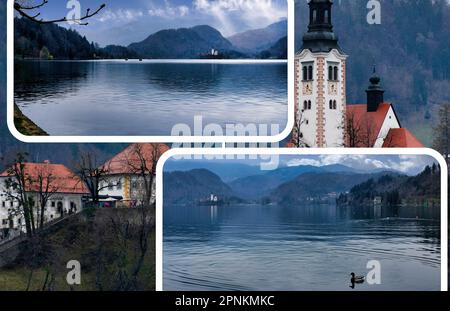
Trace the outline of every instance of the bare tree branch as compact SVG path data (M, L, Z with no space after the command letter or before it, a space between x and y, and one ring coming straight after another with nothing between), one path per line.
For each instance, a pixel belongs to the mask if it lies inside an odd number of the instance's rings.
M41 9L43 7L48 3L48 0L42 0L41 4L28 6L27 5L23 5L17 0L15 0L14 4L14 8L17 13L21 16L28 19L40 24L47 24L67 22L71 22L75 23L79 25L88 25L88 22L82 22L98 14L102 10L107 6L103 4L95 10L96 11L91 12L90 8L87 9L85 15L79 18L69 19L65 17L54 19L46 20L37 18L42 14L40 12L33 14L33 10Z

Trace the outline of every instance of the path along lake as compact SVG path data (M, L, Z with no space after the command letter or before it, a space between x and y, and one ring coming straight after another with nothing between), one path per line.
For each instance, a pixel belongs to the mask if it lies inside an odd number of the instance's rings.
M225 60L169 61L160 60L128 61L123 60L99 61L15 61L15 101L25 114L50 135L170 135L174 125L180 123L187 124L193 132L194 116L202 116L204 126L211 123L218 124L223 128L228 124L268 124L269 133L259 133L260 136L276 135L286 127L288 114L287 93L287 63L282 61L229 61ZM270 132L271 124L279 124L279 131Z
M302 207L261 206L257 205L251 206L221 206L164 206L163 281L163 290L338 290L426 290L440 290L440 228L438 208L399 207L395 210L379 207L357 208L338 208L333 205L306 206ZM370 271L366 267L369 260L378 260L381 264L381 285L356 285L355 289L350 288L350 272L365 275Z

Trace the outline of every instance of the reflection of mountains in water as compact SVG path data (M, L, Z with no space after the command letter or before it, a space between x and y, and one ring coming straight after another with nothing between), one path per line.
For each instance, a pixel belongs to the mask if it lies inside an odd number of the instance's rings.
M338 207L339 214L344 218L355 219L386 219L391 218L425 220L431 220L440 221L440 206L430 206L426 207L422 206L403 206L399 205L395 206L373 205L375 206L342 206Z

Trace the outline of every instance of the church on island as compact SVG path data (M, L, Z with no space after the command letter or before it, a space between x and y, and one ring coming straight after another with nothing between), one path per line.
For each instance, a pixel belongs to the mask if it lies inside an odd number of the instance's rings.
M346 103L346 64L347 56L339 46L337 36L333 33L332 16L332 0L309 0L310 18L308 30L303 37L303 45L301 49L295 56L295 124L288 147L326 147L330 148L335 147L379 148L384 147L423 147L422 143L410 132L406 128L402 128L398 117L395 112L393 105L384 101L384 91L381 86L381 79L377 76L375 67L367 91L367 103L352 105Z

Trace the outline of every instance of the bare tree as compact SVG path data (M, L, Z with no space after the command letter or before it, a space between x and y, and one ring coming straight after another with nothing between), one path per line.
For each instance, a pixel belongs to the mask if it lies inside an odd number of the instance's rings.
M81 153L78 161L75 165L75 174L79 177L80 181L84 183L90 193L91 200L93 205L98 205L100 198L100 192L104 189L108 187L107 181L109 172L109 166L103 165L99 162L95 153L90 151L86 151Z
M304 117L304 109L300 110L298 110L295 117L295 123L294 128L292 134L292 141L294 145L298 148L309 147L307 143L304 141L303 136L302 129L302 125L306 123L306 119Z
M84 21L98 14L105 6L107 5L103 4L95 10L93 11L88 7L84 15L77 18L69 18L65 17L53 19L45 20L40 18L41 14L40 10L45 7L49 0L40 0L40 2L36 4L31 4L35 2L16 0L14 2L14 8L17 13L21 16L37 23L44 24L58 23L67 22L71 22L76 23L80 25L88 25L88 22Z
M127 155L126 163L132 175L136 175L138 179L139 189L137 190L140 202L144 206L149 207L152 203L152 199L154 196L154 185L156 173L157 162L162 154L162 151L165 145L156 143L147 145L152 147L146 149L144 144L136 144L132 145L132 150Z
M54 194L59 191L59 187L57 179L49 165L44 164L38 167L35 173L35 180L33 181L35 185L35 190L37 194L40 208L39 213L39 228L43 228L45 219L45 215L46 207L48 202Z
M5 181L5 192L9 201L13 202L17 202L18 206L10 208L10 217L12 217L20 215L24 217L27 236L32 237L35 231L35 227L33 207L34 203L32 198L27 194L32 184L32 180L26 169L26 159L29 154L23 153L18 153L12 164L11 164L7 170L8 177Z
M372 148L380 137L376 131L372 118L366 115L358 119L353 112L349 112L347 115L345 130L346 142L346 147L353 148Z

